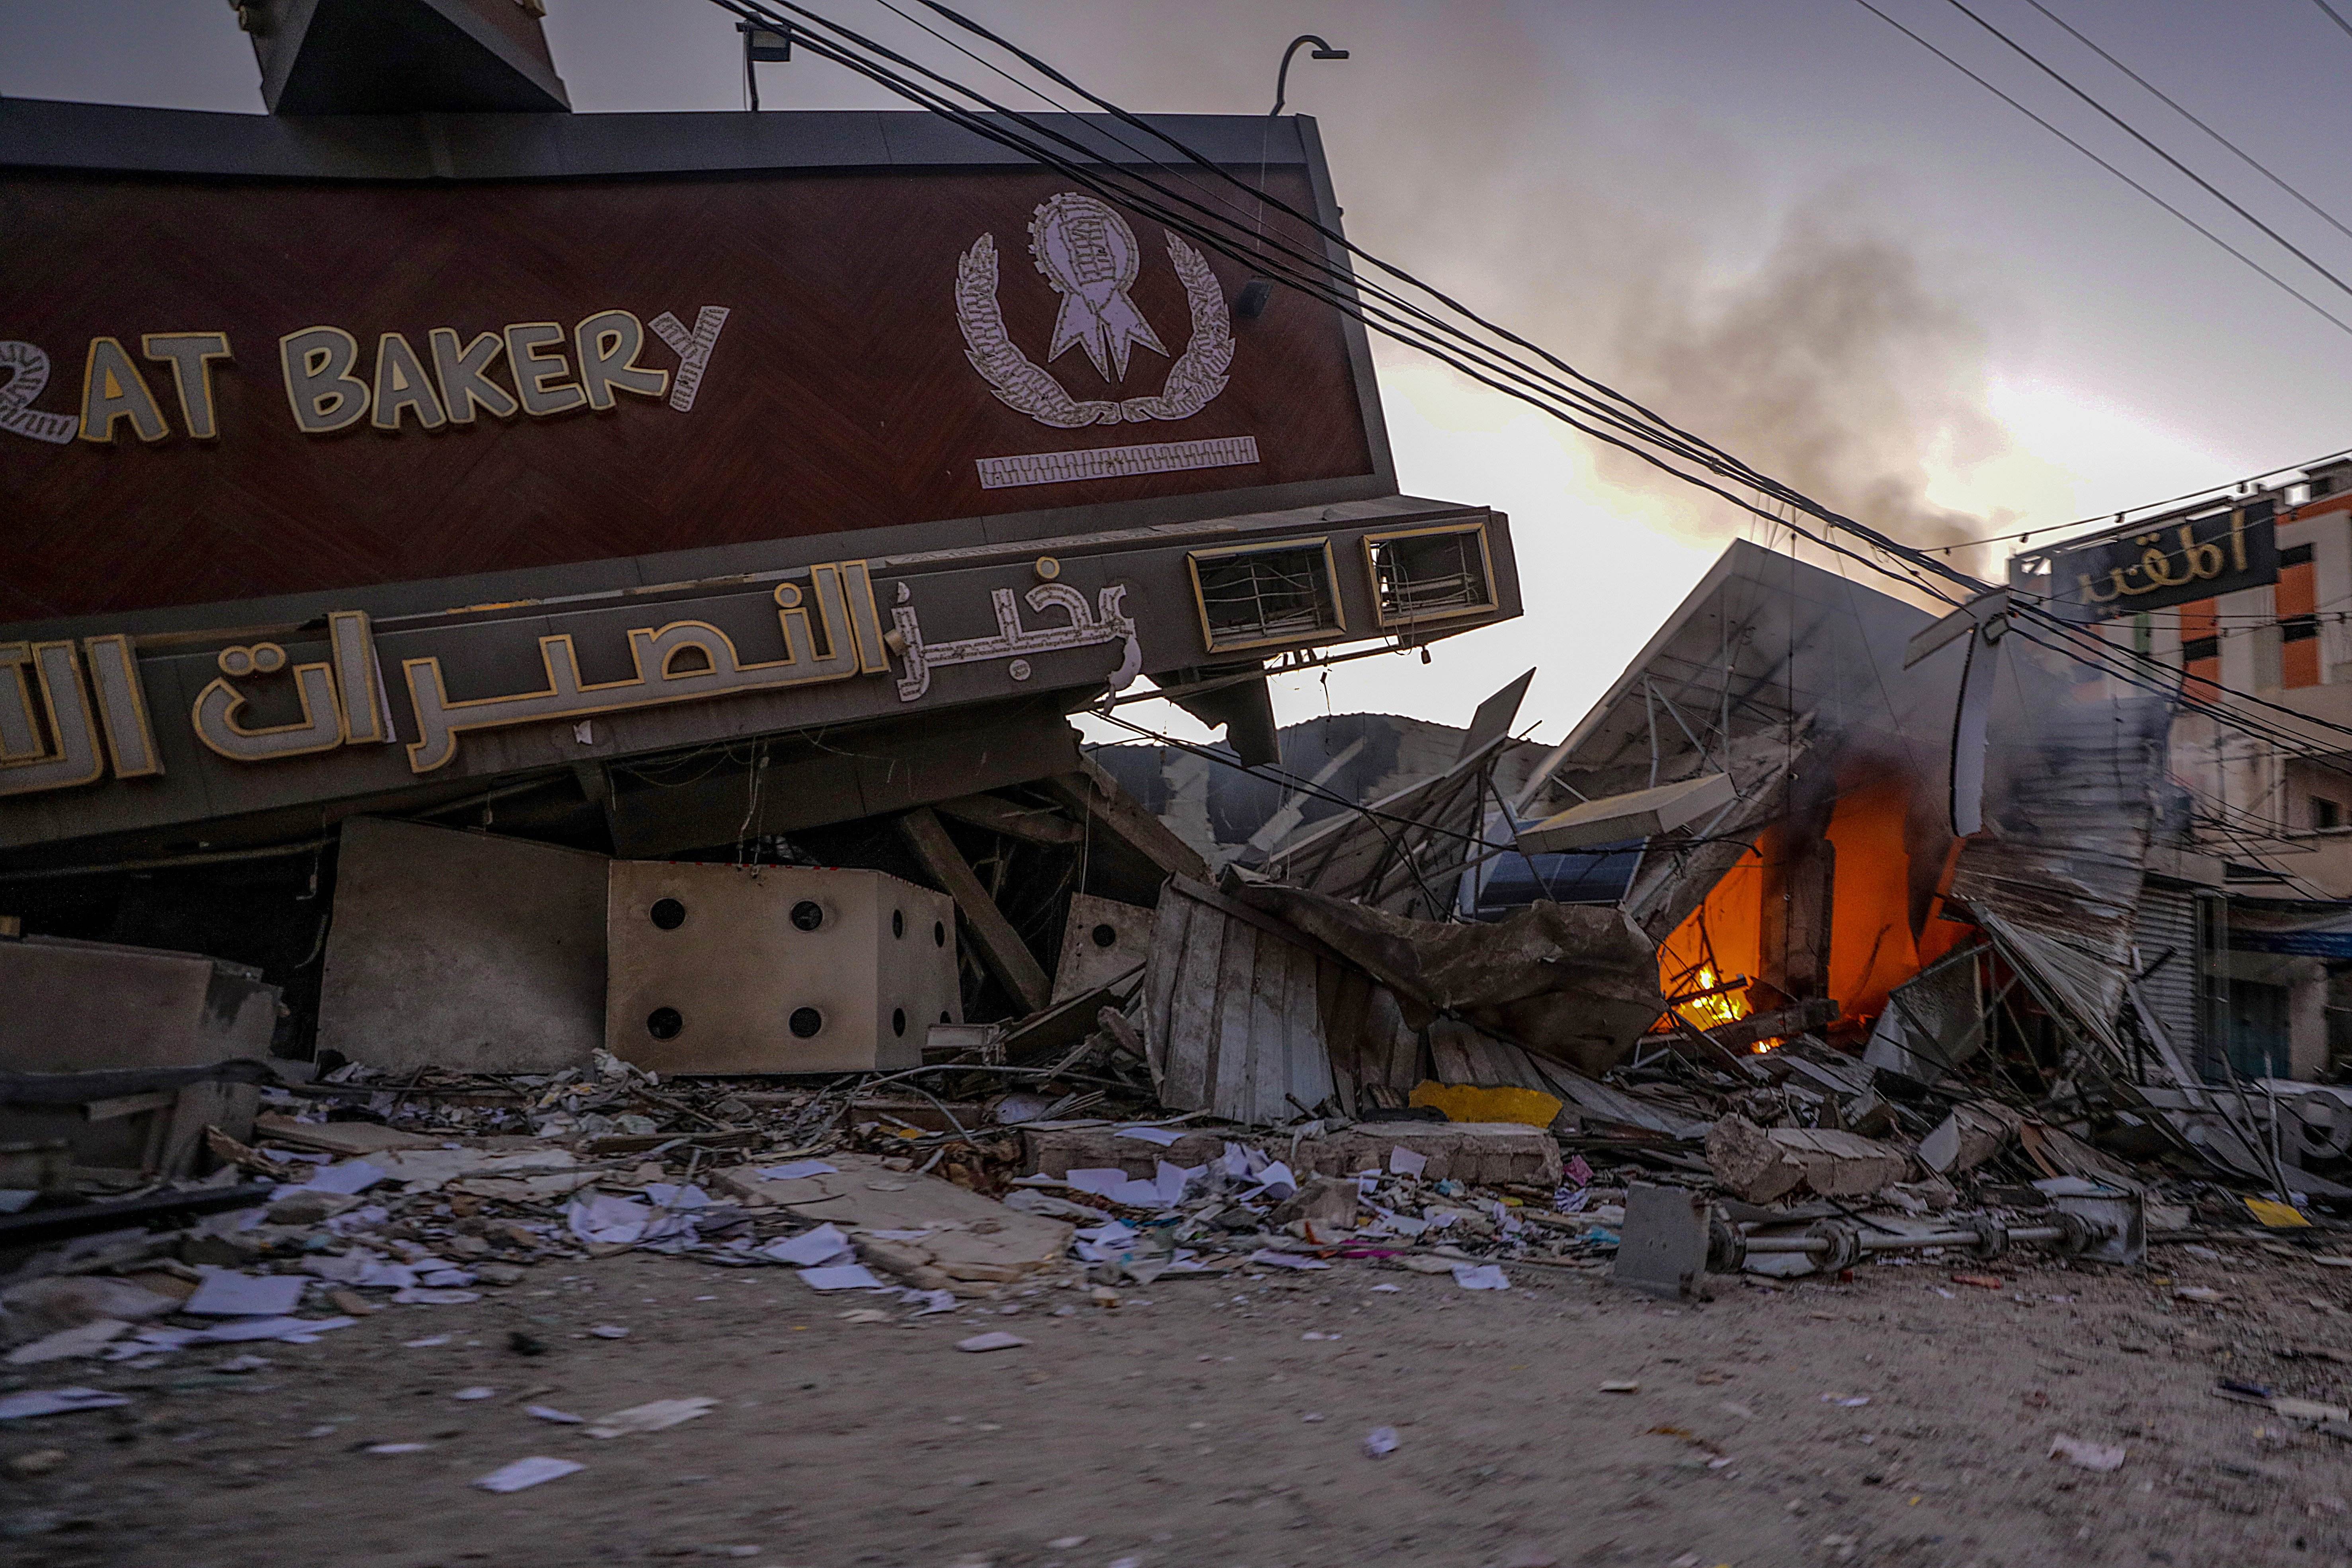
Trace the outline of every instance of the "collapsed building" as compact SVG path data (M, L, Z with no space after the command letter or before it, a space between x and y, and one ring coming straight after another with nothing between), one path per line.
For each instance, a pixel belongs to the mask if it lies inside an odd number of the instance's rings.
M256 33L270 117L0 102L0 184L43 244L0 256L15 300L0 479L16 521L0 608L0 1248L108 1225L262 1208L291 1250L359 1194L287 1180L317 1155L367 1186L397 1173L434 1224L525 1260L634 1245L824 1274L849 1252L916 1290L982 1290L1076 1256L1118 1281L1225 1254L1403 1258L1451 1224L1433 1266L1606 1266L1680 1289L1705 1265L1843 1268L1864 1256L1841 1201L1948 1211L1979 1169L1979 1250L2019 1237L2132 1262L2158 1183L2266 1191L2291 1214L2352 1194L2352 1110L2306 1046L2347 906L2230 887L2243 824L2181 805L2201 756L2197 639L2169 687L2112 680L1989 595L1942 616L1781 553L1734 543L1558 746L1517 740L1528 675L1489 695L1460 730L1371 714L1275 728L1267 670L1425 647L1519 612L1507 519L1398 490L1360 326L975 134L914 115L572 116L535 22L489 0L406 0L389 17L495 14L497 27L418 32L411 75L339 79L291 19ZM1339 214L1311 121L1201 118L1167 124L1335 232ZM835 1159L937 1180L920 1203L997 1199L1029 1217L1013 1259L908 1243L910 1205L824 1189ZM1080 746L1074 714L1152 694L1224 731L1219 746ZM2241 1048L2273 959L2292 969L2287 1053ZM1142 160L1109 123L1060 121L1103 171ZM348 1247L321 1279L443 1278ZM810 1203L848 1233L793 1231ZM1279 212L1286 241L1339 247Z

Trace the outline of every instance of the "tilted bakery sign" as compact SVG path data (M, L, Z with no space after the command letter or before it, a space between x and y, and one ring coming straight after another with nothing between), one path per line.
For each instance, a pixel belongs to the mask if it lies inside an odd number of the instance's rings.
M541 417L615 407L619 393L667 401L680 412L688 412L729 312L723 306L704 306L692 332L667 310L654 319L651 328L677 356L677 370L642 364L647 326L625 309L597 310L570 327L546 321L510 324L467 338L453 327L430 328L422 353L402 331L381 332L369 357L350 331L322 324L286 333L277 341L277 356L293 426L306 435L331 435L364 422L378 431L433 430L471 423L482 413L502 420L522 414ZM174 431L142 360L170 389L183 434L201 441L223 437L213 382L215 364L236 360L236 349L226 331L152 332L142 335L137 357L115 336L93 337L84 354L78 416L32 409L51 377L50 358L41 346L25 342L0 342L0 366L13 373L0 391L0 429L37 441L112 443L121 437L156 443ZM496 378L503 361L512 389Z
M0 626L517 571L1048 510L1255 489L1241 511L1385 493L1385 466L1357 390L1369 373L1339 312L1287 293L1245 321L1230 308L1247 269L1054 178L1024 170L392 184L0 174L0 210L10 231L42 242L0 246ZM1265 179L1276 198L1312 206L1301 169L1275 168Z

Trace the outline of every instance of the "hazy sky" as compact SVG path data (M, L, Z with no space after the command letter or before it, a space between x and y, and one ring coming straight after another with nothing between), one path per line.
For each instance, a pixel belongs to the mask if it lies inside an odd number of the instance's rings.
M1281 47L1297 32L1319 31L1355 58L1294 68L1290 107L1318 117L1350 235L1829 502L1930 542L2063 522L2352 446L2352 386L2339 370L2352 341L1850 0L1561 0L1538 5L1265 0L965 0L969 11L1133 110L1264 113ZM1381 351L1383 395L1405 489L1509 511L1532 615L1440 646L1433 659L1370 658L1277 690L1282 717L1366 708L1461 722L1482 694L1530 665L1542 671L1524 717L1555 738L1587 708L1742 522L1738 514L1600 461L1582 437L1401 351ZM2317 202L2352 222L2352 170L2336 152L2352 139L2352 41L2306 0L2043 2ZM227 5L203 0L0 0L0 94L257 111L257 71ZM733 21L705 0L548 0L548 34L577 110L740 109ZM2000 45L1946 0L1877 1L2352 321L2352 299L2306 270ZM2114 73L2021 0L1970 3L2348 279L2352 243ZM838 68L806 59L761 68L769 108L897 105ZM946 54L874 0L825 0L824 12L967 76L980 68ZM1202 732L1150 704L1146 721Z

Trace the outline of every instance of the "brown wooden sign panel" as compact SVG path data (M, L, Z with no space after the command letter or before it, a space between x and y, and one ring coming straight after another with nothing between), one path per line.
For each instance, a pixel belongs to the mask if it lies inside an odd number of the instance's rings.
M1231 310L1248 271L1093 201L1051 173L1004 169L411 184L17 174L0 182L0 624L546 566L896 525L1358 478L1378 471L1343 323L1336 312L1284 291L1255 319ZM1301 211L1316 205L1303 168L1274 169L1269 190Z

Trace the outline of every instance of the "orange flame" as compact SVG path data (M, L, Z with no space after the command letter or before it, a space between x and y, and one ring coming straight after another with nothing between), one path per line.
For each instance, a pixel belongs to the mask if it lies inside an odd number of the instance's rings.
M1733 1022L1748 1016L1749 1009L1743 995L1737 990L1699 996L1689 1002L1678 1005L1676 1010L1686 1021L1702 1029ZM1711 991L1721 983L1712 965L1702 965L1692 978L1692 989L1700 992Z

